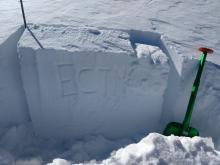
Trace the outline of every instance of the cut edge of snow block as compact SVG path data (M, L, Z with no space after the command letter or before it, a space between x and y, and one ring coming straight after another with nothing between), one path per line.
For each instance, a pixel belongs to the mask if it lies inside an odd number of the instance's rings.
M141 133L145 133L153 131L157 129L159 123L162 106L164 92L166 88L169 70L169 64L167 60L161 64L156 55L157 62L155 64L152 57L138 59L135 55L135 51L131 45L129 33L123 31L117 30L82 28L43 26L35 26L29 28L36 38L36 40L27 29L19 42L19 50L21 65L21 72L30 112L32 118L36 133L44 137L69 138L80 138L87 135L102 135L109 138L116 138L130 136ZM153 51L158 52L156 48L151 47ZM39 47L38 41L43 47L43 49Z
M0 45L0 73L1 77L0 84L0 123L1 127L6 127L8 126L20 124L28 121L29 117L27 105L25 95L21 78L20 73L20 67L17 50L17 43L24 30L24 27L20 27L13 34Z

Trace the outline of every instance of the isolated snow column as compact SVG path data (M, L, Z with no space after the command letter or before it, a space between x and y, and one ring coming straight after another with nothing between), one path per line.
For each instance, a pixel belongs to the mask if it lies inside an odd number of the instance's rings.
M169 63L159 64L161 63L154 64L152 58L137 59L129 40L129 34L125 32L114 30L105 30L86 28L79 28L63 26L56 27L52 26L35 26L29 28L44 48L43 50L26 30L19 43L19 48L22 72L22 77L30 111L36 132L43 137L74 138L80 138L89 135L101 135L111 138L115 138L129 136L139 133L144 133L154 131L159 123L164 91L167 85L167 81L169 69Z

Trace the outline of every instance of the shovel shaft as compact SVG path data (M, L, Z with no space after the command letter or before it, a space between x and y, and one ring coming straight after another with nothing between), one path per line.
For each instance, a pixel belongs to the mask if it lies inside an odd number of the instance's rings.
M202 74L206 59L207 55L207 52L203 52L200 58L199 68L197 72L196 78L193 84L193 85L190 98L189 102L185 116L184 120L183 121L183 126L182 133L180 134L184 135L187 134L190 122L192 115L193 109L195 102L199 86L200 82L200 79Z

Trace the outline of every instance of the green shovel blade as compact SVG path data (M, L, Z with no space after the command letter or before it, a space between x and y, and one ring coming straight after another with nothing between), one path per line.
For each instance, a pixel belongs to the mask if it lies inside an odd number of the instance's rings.
M186 130L182 132L183 126L182 124L176 122L172 122L168 124L165 129L163 133L165 136L169 136L173 134L173 135L178 136L185 136L190 137L199 136L199 134L198 130L192 127L188 127L188 129L186 129Z

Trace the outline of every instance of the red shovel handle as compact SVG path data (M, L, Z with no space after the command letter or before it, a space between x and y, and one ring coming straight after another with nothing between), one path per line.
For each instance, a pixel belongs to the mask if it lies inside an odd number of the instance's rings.
M205 52L208 54L212 54L214 51L213 50L209 48L202 47L198 49L200 51L204 53Z

